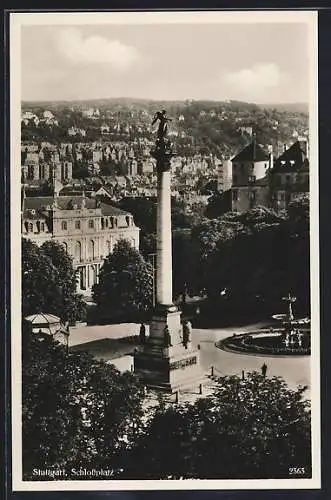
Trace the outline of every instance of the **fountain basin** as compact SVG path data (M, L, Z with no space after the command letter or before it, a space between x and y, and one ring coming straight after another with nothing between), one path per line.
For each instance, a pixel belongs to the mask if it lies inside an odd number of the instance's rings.
M216 343L216 347L227 351L240 352L244 354L276 356L305 356L310 355L310 328L301 328L300 330L303 336L302 339L301 346L296 342L286 346L284 339L284 333L281 329L273 330L259 330L242 334L234 335L226 338Z

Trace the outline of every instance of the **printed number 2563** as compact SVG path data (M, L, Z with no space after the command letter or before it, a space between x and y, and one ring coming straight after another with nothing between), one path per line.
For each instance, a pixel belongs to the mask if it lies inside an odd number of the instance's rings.
M305 468L303 467L290 467L289 470L289 475L301 475L305 474Z

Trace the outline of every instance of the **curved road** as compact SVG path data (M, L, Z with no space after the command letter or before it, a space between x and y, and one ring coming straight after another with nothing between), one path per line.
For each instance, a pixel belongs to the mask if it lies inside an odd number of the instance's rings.
M259 356L223 351L215 346L215 342L223 338L230 336L234 333L240 333L261 328L263 323L240 327L232 327L216 329L192 329L192 343L200 346L200 359L203 370L210 373L212 365L216 375L229 375L236 374L241 376L243 370L247 372L255 370L259 372L264 362L267 366L267 376L280 376L284 378L290 388L295 388L299 385L306 385L310 388L310 356L281 357ZM79 326L71 329L69 345L72 346L106 338L118 338L131 335L138 334L140 325L129 323L128 324L93 326ZM122 359L114 360L114 364L121 370L130 369L132 361L131 356L127 356ZM148 325L145 331L148 335ZM310 397L308 389L306 396Z
M198 329L194 330L192 335L194 344L200 344L200 349L201 355L200 360L204 370L210 370L211 366L214 366L215 374L224 375L241 375L243 369L246 372L257 371L261 371L261 366L265 363L267 366L267 376L282 376L290 388L295 388L299 385L305 385L310 387L310 356L291 356L277 357L256 355L225 351L215 346L215 342L230 336L234 333L242 333L251 330L255 330L264 325L260 324L256 324L243 327L234 327L214 330L210 329L206 330ZM307 398L309 396L307 390Z

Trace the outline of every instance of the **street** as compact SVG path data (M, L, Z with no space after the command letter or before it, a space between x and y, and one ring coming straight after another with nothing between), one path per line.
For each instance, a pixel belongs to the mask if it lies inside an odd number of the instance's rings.
M194 345L200 345L200 358L202 369L209 374L213 365L215 375L241 375L243 369L246 373L254 370L260 371L263 364L267 364L267 376L282 376L290 388L294 389L299 385L306 385L310 388L310 356L296 356L278 357L250 355L223 351L215 346L215 342L236 333L242 333L246 331L255 330L263 326L263 323L238 327L231 327L219 329L192 329L192 341ZM126 323L114 325L80 326L71 329L69 343L70 347L94 341L106 339L114 339L139 334L140 324ZM132 362L131 355L116 359L112 359L112 363L120 370L130 369ZM146 324L146 334L150 333L149 328ZM309 396L309 388L305 396ZM107 354L103 357L107 361Z

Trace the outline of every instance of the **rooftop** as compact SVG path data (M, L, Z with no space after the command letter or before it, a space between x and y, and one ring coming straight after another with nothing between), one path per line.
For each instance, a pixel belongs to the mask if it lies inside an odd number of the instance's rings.
M297 141L292 144L292 146L286 150L275 160L274 165L274 171L279 171L284 170L289 171L291 168L295 170L299 168L309 168L309 161L305 150L302 141Z
M59 324L60 322L60 318L52 314L46 313L36 313L25 317L25 320L34 325L38 325L53 324Z
M234 157L232 158L232 162L238 162L243 161L241 162L252 161L250 162L268 161L269 159L269 155L257 144L255 140L254 140L242 150Z
M58 210L72 210L75 205L78 209L82 208L83 200L85 203L85 208L90 209L94 209L101 208L102 215L118 216L119 215L129 215L129 213L111 205L106 203L99 203L98 200L82 196L61 196L57 197L51 196L47 196L43 197L28 197L24 199L24 211L30 210L43 211L48 206L52 207L55 202Z

